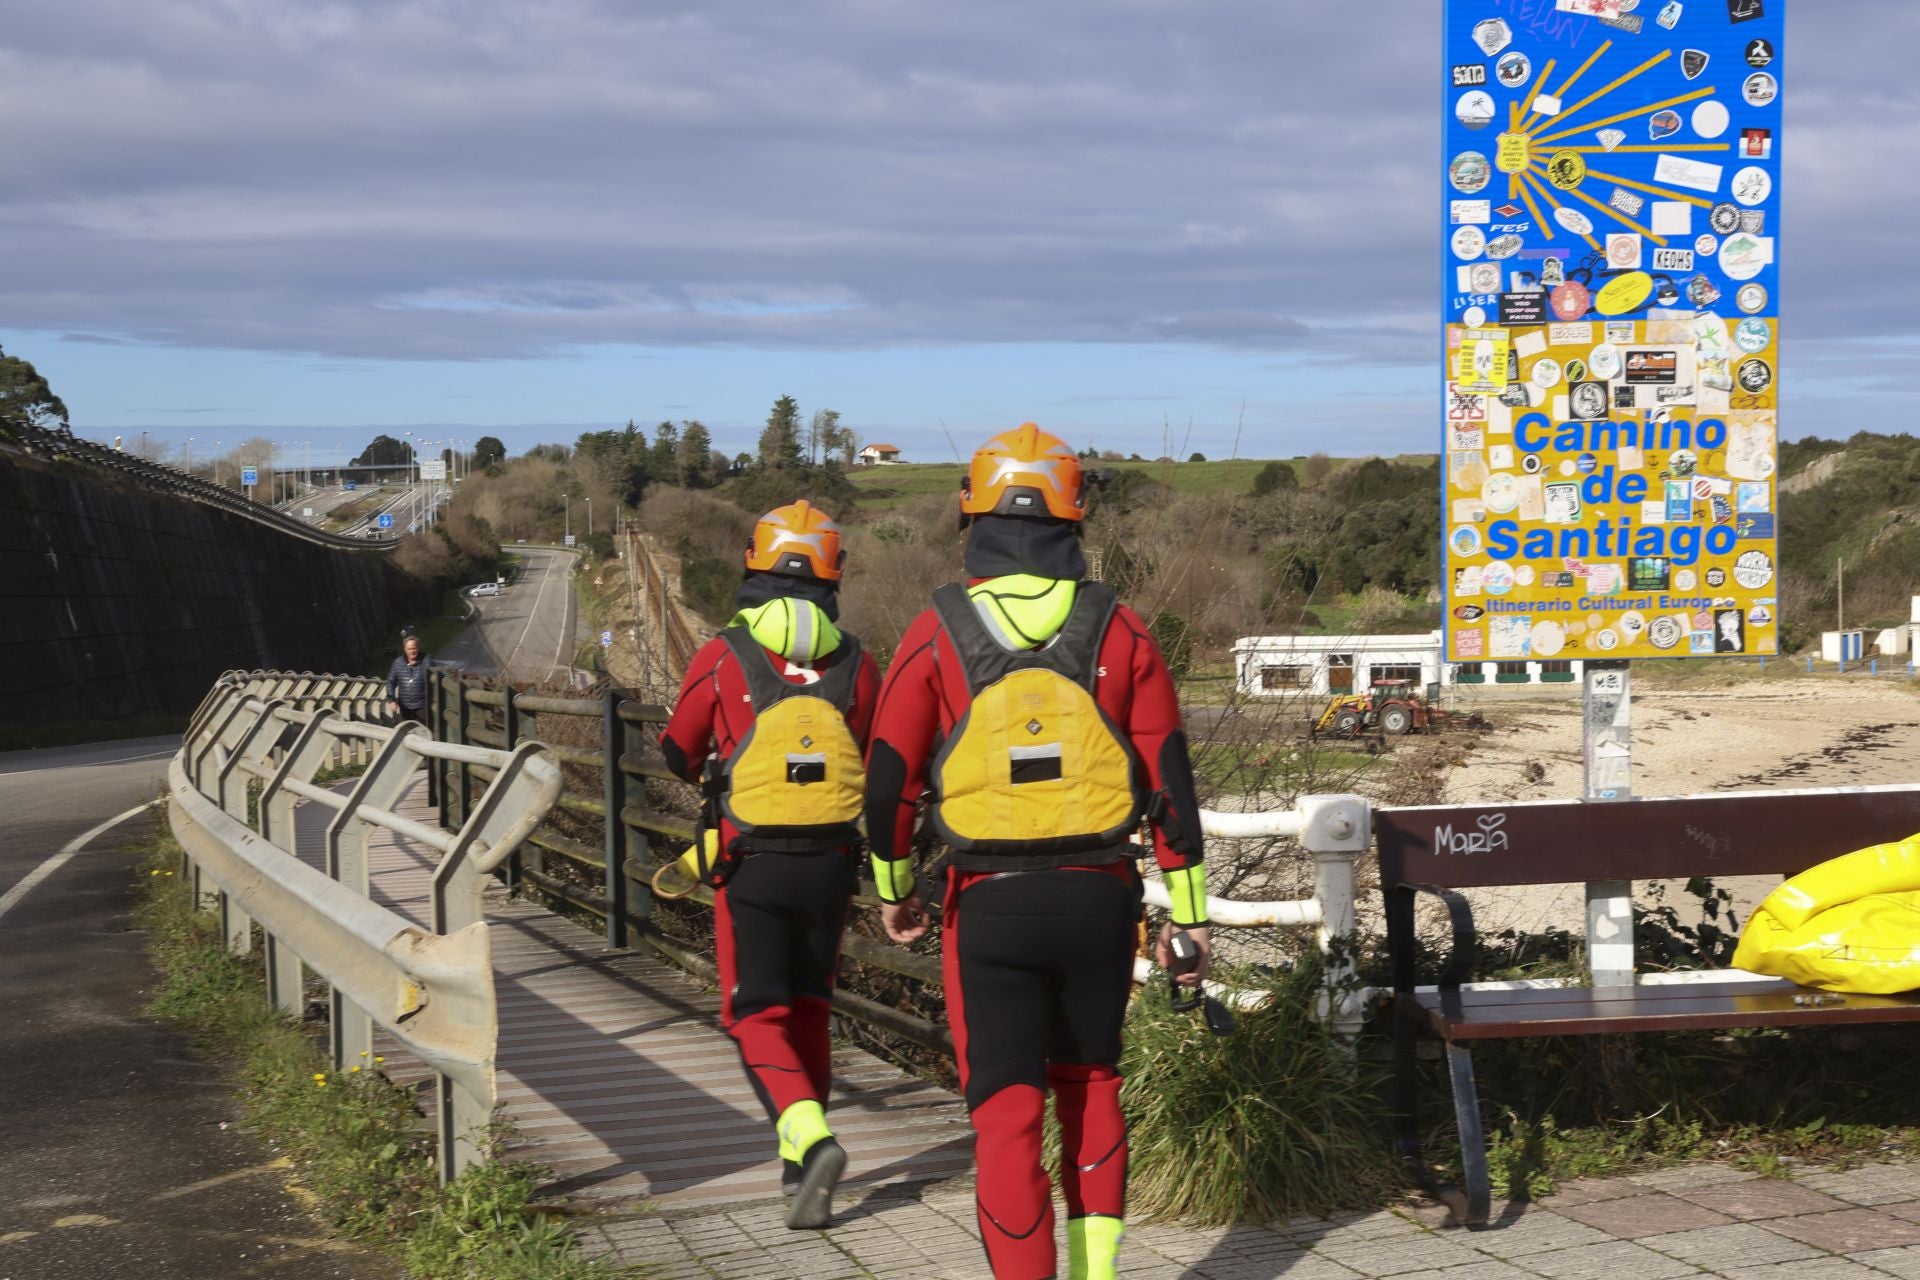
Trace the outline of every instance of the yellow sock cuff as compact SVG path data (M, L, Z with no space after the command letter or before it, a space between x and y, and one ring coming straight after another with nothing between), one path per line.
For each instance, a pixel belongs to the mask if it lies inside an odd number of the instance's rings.
M1124 1231L1123 1219L1102 1215L1088 1215L1069 1219L1067 1225L1070 1270L1068 1280L1115 1280L1117 1259Z
M803 1160L807 1151L819 1141L832 1136L824 1117L824 1110L818 1101L804 1100L793 1104L781 1113L777 1125L782 1157L797 1162Z

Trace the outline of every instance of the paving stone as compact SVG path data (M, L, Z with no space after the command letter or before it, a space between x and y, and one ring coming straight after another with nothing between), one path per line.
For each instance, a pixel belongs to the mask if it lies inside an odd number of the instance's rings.
M1748 1223L1735 1224L1642 1238L1637 1243L1667 1255L1708 1268L1736 1265L1758 1265L1825 1256L1819 1249Z
M1824 1257L1816 1259L1753 1267L1738 1267L1712 1273L1728 1280L1886 1280L1886 1274L1845 1258Z
M1865 1208L1765 1221L1762 1225L1767 1229L1807 1243L1833 1254L1851 1254L1872 1250L1902 1247L1920 1243L1920 1224Z
M1475 1263L1441 1270L1425 1271L1401 1276L1396 1280L1537 1280L1533 1273L1524 1271L1510 1263L1489 1259L1483 1259Z
M1905 1280L1920 1280L1920 1246L1908 1246L1904 1248L1873 1250L1852 1255L1852 1260Z
M1426 1237L1407 1241L1359 1241L1345 1240L1321 1243L1312 1249L1315 1256L1328 1258L1370 1277L1387 1277L1454 1266L1471 1265L1484 1261L1484 1257L1471 1249L1438 1237Z
M1574 1205L1592 1203L1644 1194L1644 1184L1630 1179L1618 1178L1604 1179L1575 1179L1558 1185L1551 1194L1536 1202L1538 1208L1559 1209Z
M1734 1221L1730 1217L1670 1195L1650 1194L1568 1207L1557 1211L1563 1216L1599 1229L1616 1238L1625 1240L1722 1225Z
M1877 1164L1844 1170L1819 1170L1796 1176L1797 1183L1861 1206L1874 1206L1920 1200L1920 1164Z
M1526 1265L1526 1259L1535 1254L1589 1244L1607 1242L1615 1238L1594 1228L1554 1213L1535 1210L1505 1224L1461 1232L1455 1239L1480 1253Z
M1876 1206L1879 1212L1885 1213L1911 1221L1920 1222L1920 1200L1915 1200L1902 1203L1893 1203Z
M1742 1182L1675 1191L1677 1197L1742 1221L1842 1210L1849 1207L1847 1203L1804 1186L1778 1179L1756 1179Z
M1520 1264L1526 1269L1549 1280L1619 1280L1622 1276L1635 1280L1669 1280L1674 1277L1697 1275L1699 1268L1627 1240L1613 1240L1527 1256Z
M1644 1187L1668 1191L1699 1188L1752 1180L1757 1177L1753 1173L1721 1165L1704 1164L1661 1170L1635 1175L1629 1180Z

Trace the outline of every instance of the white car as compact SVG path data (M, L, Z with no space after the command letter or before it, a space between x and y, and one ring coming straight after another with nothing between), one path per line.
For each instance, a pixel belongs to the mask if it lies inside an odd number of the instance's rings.
M498 582L485 582L469 588L468 593L470 597L489 596L496 596L501 594L502 588Z

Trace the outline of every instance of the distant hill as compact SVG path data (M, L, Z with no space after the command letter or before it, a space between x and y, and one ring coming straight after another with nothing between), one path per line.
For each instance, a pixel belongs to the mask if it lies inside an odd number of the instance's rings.
M1837 601L1836 562L1845 560L1846 618L1849 626L1894 626L1909 620L1911 597L1920 593L1920 440L1912 436L1861 433L1843 442L1811 439L1781 446L1780 544L1782 637L1792 646L1807 643L1821 630L1835 626Z
M1142 472L1179 493L1207 495L1250 492L1257 474L1269 464L1268 458L1194 462L1161 462L1141 460L1090 460L1085 464L1090 471ZM959 462L890 465L858 468L847 473L859 490L862 510L885 511L927 494L956 495L965 466ZM1278 460L1293 468L1296 478L1304 482L1305 457ZM1423 466L1433 460L1434 455L1404 455L1397 460ZM1358 464L1362 459L1338 458L1330 460L1335 471Z

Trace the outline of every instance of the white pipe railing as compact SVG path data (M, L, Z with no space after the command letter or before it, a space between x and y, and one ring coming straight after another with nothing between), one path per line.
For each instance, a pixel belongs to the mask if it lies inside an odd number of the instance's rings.
M1247 928L1316 924L1318 944L1325 956L1326 1012L1341 1035L1355 1035L1364 1021L1364 994L1355 983L1352 939L1355 929L1355 868L1370 842L1370 804L1358 795L1303 796L1289 809L1231 813L1202 810L1202 832L1211 840L1296 839L1315 862L1315 894L1310 899L1251 902L1208 896L1208 918L1214 927ZM1203 984L1210 993L1237 1007L1252 1007L1266 998L1264 993L1236 991L1214 981ZM1149 878L1145 883L1145 902L1165 909L1171 902L1163 882ZM1135 981L1152 981L1157 968L1143 957L1135 961Z

